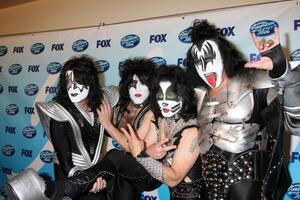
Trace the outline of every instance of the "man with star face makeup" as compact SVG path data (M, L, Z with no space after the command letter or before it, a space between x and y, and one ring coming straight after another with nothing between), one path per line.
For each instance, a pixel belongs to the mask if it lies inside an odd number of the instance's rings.
M108 102L103 101L99 111L98 109L99 120L110 136L118 142L124 151L129 151L128 146L127 139L121 131L121 128L127 128L127 124L131 124L137 132L139 138L143 140L148 132L149 126L153 117L153 114L150 109L150 102L149 100L151 92L153 92L153 79L156 73L157 65L148 59L144 58L135 58L131 59L126 59L123 63L119 70L120 77L121 79L119 85L120 97L119 102L113 111ZM141 196L142 191L137 188L129 181L120 176L115 176L113 190L113 199L120 200L139 200Z
M261 55L261 61L247 62L236 48L230 42L220 35L216 28L205 20L194 20L191 36L193 44L188 53L188 76L195 90L198 101L198 121L202 135L201 142L203 175L209 195L209 199L242 200L265 199L269 200L282 199L290 183L289 175L283 163L283 135L285 131L296 135L300 135L299 121L300 117L299 103L294 100L299 98L300 69L294 62L287 62L280 45L279 34L279 29L275 28L275 40L261 41L252 33L252 38Z
M170 188L170 199L175 200L185 200L183 199L198 200L207 199L201 175L201 164L199 140L199 135L196 116L197 116L196 107L193 90L187 82L185 73L182 68L175 66L166 66L160 68L154 83L155 86L153 95L151 95L151 108L154 115L144 140L140 139L139 133L128 122L126 127L121 128L127 140L127 147L130 153L121 151L114 149L109 151L102 160L90 168L80 172L67 180L54 182L45 182L39 195L44 195L44 199L52 199L73 198L92 186L95 180L100 176L107 181L116 176L122 177L132 184L140 191L149 191L157 188L163 183L167 184ZM37 181L41 180L33 171L27 170L19 175L16 179L21 182L26 173L31 175ZM17 188L12 187L13 192L9 192L9 197L17 197ZM137 77L142 77L137 74Z

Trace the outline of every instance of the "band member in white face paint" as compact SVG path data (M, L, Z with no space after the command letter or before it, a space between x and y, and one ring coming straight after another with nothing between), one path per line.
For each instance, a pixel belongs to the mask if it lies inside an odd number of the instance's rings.
M153 117L153 114L150 109L149 95L153 92L153 79L156 73L157 65L148 59L142 58L126 59L119 70L121 80L119 84L120 98L118 105L112 110L109 104L104 100L99 111L99 120L105 128L109 135L119 143L124 151L128 151L128 146L127 139L120 129L123 128L127 128L127 124L131 124L137 132L139 138L143 140L148 132L151 121ZM114 180L113 193L113 199L120 200L140 200L142 191L136 187L129 181L117 175Z
M104 129L97 119L98 115L96 109L100 107L101 102L103 98L103 92L100 87L96 65L92 59L86 56L82 56L78 57L73 57L65 63L60 74L58 85L58 92L53 101L46 104L40 104L43 111L51 117L50 124L50 139L53 145L58 161L54 164L56 180L62 180L74 175L80 171L90 167L99 161L102 156L100 155L101 151ZM106 192L104 191L97 194L87 192L79 197L78 199L90 200L93 199L106 199ZM65 116L71 115L71 118L66 121L60 121L63 115L57 114L53 115L51 108L54 108L50 106L58 107L56 108L67 115ZM98 185L102 186L106 183L100 180ZM76 124L75 128L72 124Z
M138 162L147 169L152 176L168 185L170 190L170 199L177 200L185 199L194 200L207 199L206 190L204 187L201 172L201 163L199 143L199 136L197 132L196 107L192 89L187 83L187 78L184 70L176 66L167 66L161 67L155 81L155 88L151 103L154 116L151 130L147 135L144 141L137 138L133 129L129 128L129 131L123 130L126 134L129 141L129 147L133 156L135 156Z
M194 59L195 63L197 63L195 66L198 74L211 88L215 88L219 87L222 81L223 67L223 62L220 51L217 44L212 40L205 40L201 45L201 46L194 45L192 48Z
M160 108L163 117L171 117L175 115L181 110L182 106L182 101L176 93L170 81L163 81L159 83L159 90L156 96L157 102Z
M286 131L296 135L300 135L299 122L300 117L299 102L294 100L299 98L300 84L300 70L299 66L292 70L285 58L279 41L279 29L275 28L275 40L261 41L252 33L252 38L261 55L260 61L247 63L237 48L225 38L221 36L216 28L205 20L195 20L192 29L191 35L193 44L188 53L188 70L189 79L195 89L198 99L198 117L200 129L203 135L201 144L203 163L203 174L208 191L210 199L225 200L257 200L265 198L269 200L282 199L290 183L288 173L283 163L283 133ZM249 68L256 68L261 70L247 69ZM279 93L276 99L276 89ZM272 90L274 95L271 99Z
M68 95L72 103L78 103L84 100L88 96L89 90L89 86L82 85L75 81L74 76L74 72L71 70L70 70L66 72L67 83L67 87Z
M73 198L81 193L91 186L100 175L107 181L113 177L119 176L125 179L140 191L146 191L155 189L164 183L170 186L170 199L175 200L196 200L207 199L201 175L201 163L199 141L199 134L197 128L196 111L196 107L193 90L187 83L185 74L182 68L175 66L166 66L159 69L159 72L154 83L155 86L153 95L151 95L151 103L154 116L144 140L140 139L137 131L133 130L132 126L128 123L126 128L121 128L128 141L127 146L131 153L115 150L110 150L100 162L88 169L81 172L65 181L53 183L48 182L39 188L46 188L43 192L51 199L59 199L69 197ZM162 99L167 99L172 96L171 101L175 101L181 105L181 109L173 112L165 118L158 103L161 99L161 96L165 96ZM15 195L18 193L14 187L15 191L9 193ZM37 179L40 177L33 176Z
M132 82L129 87L129 92L130 98L132 101L134 105L139 106L145 102L148 99L149 95L149 90L148 86L144 84L141 82L136 74L135 73L132 79Z

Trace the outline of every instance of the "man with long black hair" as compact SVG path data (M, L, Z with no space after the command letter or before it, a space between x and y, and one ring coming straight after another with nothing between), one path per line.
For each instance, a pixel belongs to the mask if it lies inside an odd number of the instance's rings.
M153 115L150 104L150 97L153 92L153 78L155 77L157 69L157 65L149 59L136 57L127 59L123 62L119 69L120 80L119 85L120 98L118 103L113 110L107 101L103 101L102 105L98 111L99 116L99 120L106 130L108 134L119 143L121 147L120 151L124 153L129 150L128 147L127 139L121 131L121 128L127 128L127 124L132 125L137 132L139 138L142 140L146 137ZM142 191L136 187L129 179L116 175L114 179L114 182L112 190L112 198L116 200L140 200ZM97 189L100 190L101 186Z
M253 41L261 54L261 60L256 62L246 62L239 50L225 38L220 35L216 27L205 20L195 20L192 29L191 35L193 44L188 53L188 73L198 98L198 117L200 129L203 135L201 146L203 154L203 175L208 191L210 199L239 200L256 200L265 198L269 200L281 200L289 185L290 181L287 170L283 163L283 133L290 130L293 134L300 135L299 121L300 117L299 100L300 67L291 69L282 51L279 38L279 29L275 28L275 40L259 41L255 34L252 34ZM272 91L277 91L277 98L271 98Z
M101 154L104 130L103 126L99 123L97 111L103 99L103 91L99 83L97 68L93 59L85 55L70 58L64 65L60 73L58 85L58 92L51 102L45 103L40 102L36 103L39 115L51 142L52 142L57 160L54 164L55 180L63 180L79 172L92 166L101 160L102 156ZM106 199L105 191L96 194L87 192L78 199ZM50 128L46 123L50 116ZM99 183L106 184L98 180Z
M64 181L42 183L41 178L36 175L33 171L27 170L20 174L11 181L7 190L10 198L13 200L19 198L19 188L14 186L13 182L16 181L20 184L31 179L42 184L32 186L40 188L40 192L31 197L44 196L40 199L47 199L45 195L49 198L54 200L73 198L82 193L90 188L98 177L103 177L106 181L117 175L127 180L141 191L146 191L155 189L163 183L167 184L170 188L170 199L175 200L200 200L207 199L201 173L201 163L197 118L196 107L193 90L187 82L186 75L182 68L175 66L167 66L160 69L154 83L155 87L154 92L151 98L151 106L154 116L145 139L141 140L130 124L127 124L127 131L124 127L122 130L128 141L128 147L131 153L114 150L109 151L102 160L90 168L80 172Z

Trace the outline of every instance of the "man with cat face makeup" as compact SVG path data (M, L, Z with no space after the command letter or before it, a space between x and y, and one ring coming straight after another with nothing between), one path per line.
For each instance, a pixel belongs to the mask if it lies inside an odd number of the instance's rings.
M203 153L203 175L210 199L225 200L249 200L265 198L269 200L282 199L290 183L288 173L283 164L283 133L286 131L296 135L300 135L299 123L300 115L299 103L294 100L299 98L300 69L293 62L289 65L281 49L279 37L279 29L275 28L275 40L259 41L255 34L252 34L253 41L261 54L261 60L256 62L247 62L236 48L227 40L219 34L216 28L205 20L195 20L191 35L193 44L188 53L188 74L198 98L198 122L202 133L201 148Z
M114 150L110 150L100 162L90 168L79 173L65 181L51 182L47 182L41 185L40 195L46 194L47 199L62 199L73 198L88 189L92 186L97 177L103 177L106 181L116 176L120 176L127 180L141 191L146 191L155 189L163 183L167 184L170 188L170 199L175 200L187 199L196 200L207 199L201 176L201 163L199 141L199 134L197 129L196 110L196 105L193 96L194 94L192 88L187 84L185 73L180 67L174 66L168 66L160 68L154 83L155 87L154 92L151 98L151 107L154 114L153 120L149 125L149 129L144 141L140 139L137 132L133 129L131 125L127 123L127 129L121 128L128 142L127 147L131 153ZM39 182L40 178L32 171L27 170L15 178L21 183L24 179L28 179L29 175ZM18 187L11 187L10 198L14 199L17 195Z

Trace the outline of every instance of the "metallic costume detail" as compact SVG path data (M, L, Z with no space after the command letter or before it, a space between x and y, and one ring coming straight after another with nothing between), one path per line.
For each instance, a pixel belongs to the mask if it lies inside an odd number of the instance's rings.
M87 113L84 109L80 107L78 103L73 103L77 109L88 122L91 126L94 126L94 114L93 112Z
M171 197L177 199L175 198L189 199L193 199L198 198L196 199L201 199L201 194L203 187L203 180L201 179L199 179L189 183L184 182L182 183L178 186L174 188L171 188Z
M297 67L300 66L300 60L296 60L298 61L289 61L290 69L293 70Z
M197 97L197 113L199 113L201 111L203 103L204 98L207 92L208 91L204 88L194 88L195 94L196 99Z
M82 141L80 128L79 126L73 117L63 106L56 102L52 101L51 101L47 103L41 102L36 102L36 106L38 114L40 118L41 123L50 141L51 141L50 132L50 119L52 118L57 121L62 122L69 122L71 126L78 148L82 156L81 163L82 161L84 162L84 166L80 165L76 169L75 165L75 169L71 169L68 175L68 176L72 176L74 172L81 168L86 169L97 163L100 157L100 153L101 151L104 134L104 128L101 124L100 127L100 132L98 144L95 152L96 152L94 157L92 161ZM75 159L74 166L76 162L77 163ZM72 158L73 160L73 155Z
M113 85L109 85L111 86L106 86L102 88L103 92L103 95L106 100L110 103L111 107L115 107L119 100L119 92L118 87L117 87Z
M172 140L172 143L175 138L174 139L175 134L187 127L194 126L194 127L198 126L197 123L197 119L191 119L185 122L183 118L181 118L176 122L175 123L175 119L167 118L159 118L158 120L158 124L161 124L163 120L165 120L167 124L172 124L172 129L170 134L168 138ZM156 133L157 133L159 141L161 138L161 134L162 132L158 129L156 129Z
M200 120L199 122L201 126L204 123L208 123L214 120L226 123L232 124L243 123L248 120L249 120L253 111L254 106L253 97L253 92L249 85L243 82L242 81L241 77L236 77L229 81L227 88L222 91L219 95L214 98L209 97L209 95L205 96L203 105L202 109L200 113Z
M160 141L162 136L161 134L163 133L165 134L169 134L164 132L166 131L159 130L162 128L163 122L164 121L170 130L168 131L170 131L169 135L168 135L163 136L169 138L169 144L174 144L178 137L181 137L181 135L175 135L179 132L183 130L187 127L198 127L197 123L197 119L191 119L185 122L183 118L181 118L176 122L175 123L175 118L159 118L158 121L160 128L156 128L156 132L158 137L158 141ZM168 151L163 161L167 166L171 166L172 164L172 159L174 155L175 151Z
M212 124L212 134L211 132L212 137L211 139L214 144L220 148L227 151L234 153L239 153L254 147L256 143L255 139L256 139L259 129L259 125L257 124L247 124L249 123L241 124L228 124L220 122L216 122Z
M283 90L284 90L284 103L283 101L284 106L284 110L285 122L286 130L290 132L295 135L300 136L300 102L296 100L300 95L300 65L297 66L297 67L292 70L288 66L286 72L280 77L276 79L272 79L276 85L279 89L278 90L279 92Z
M259 131L259 125L254 123L246 123L250 118L253 112L254 104L253 91L249 83L249 79L245 80L245 76L237 76L229 80L228 87L223 90L219 95L213 98L207 95L203 98L202 108L198 116L201 132L209 135L210 136L203 137L201 146L203 154L214 144L224 150L233 153L239 153L254 147L256 143L255 139ZM250 77L251 80L254 77Z
M141 121L144 119L145 113L149 111L150 109L150 104L142 108L138 114L136 116L133 123L133 128L134 126L136 130L139 126Z
M150 104L149 104L145 106L139 111L139 112L136 116L133 123L133 127L134 129L138 129L139 126L141 121L142 121L145 115L145 113L147 113L150 109ZM114 109L114 114L113 123L115 124L119 124L119 123L123 116L123 110L127 108L116 107L116 109Z
M247 76L247 78L245 77L243 77L247 79L248 79L249 83L253 89L259 89L270 88L274 87L274 83L273 85L272 82L269 78L268 73L269 72L265 70L255 69L256 70L251 70Z
M163 164L160 162L150 157L136 157L137 162L138 162L150 173L152 177L160 181L161 182L163 182Z
M211 149L209 152L203 155L203 177L206 184L207 188L210 188L209 193L210 199L214 200L227 199L227 196L230 186L240 181L253 179L255 178L254 169L255 171L254 165L255 167L254 158L254 152L250 151L244 153L238 156L238 157L231 161L226 160L222 155L218 153Z
M32 169L29 168L24 170L20 173L12 178L5 187L6 193L8 195L8 199L14 200L12 199L31 200L49 200L44 194L45 188L46 188L44 180Z

